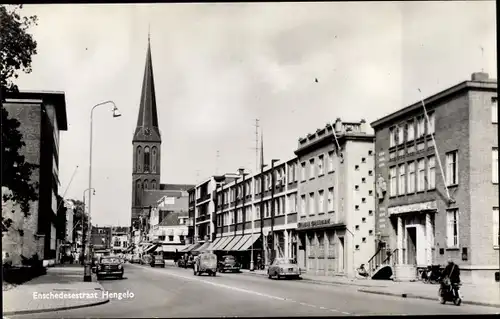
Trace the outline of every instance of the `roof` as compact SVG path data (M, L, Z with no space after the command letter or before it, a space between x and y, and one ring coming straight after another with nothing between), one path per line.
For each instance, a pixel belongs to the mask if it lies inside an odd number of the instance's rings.
M136 129L134 135L133 141L161 141L160 131L158 125L158 116L156 102L154 81L150 42L148 39L148 44L146 56L146 60L143 80L141 94L140 105ZM146 135L146 129L150 129L151 135Z
M173 212L169 212L161 221L159 224L159 226L175 226L180 225L179 221L179 217L184 217L185 213Z
M488 80L470 81L465 81L458 84L424 99L425 105L431 107L437 104L444 99L449 98L455 96L459 94L465 90L469 90L474 89L480 90L497 91L497 81L493 79L486 79ZM386 116L379 119L371 123L372 128L380 127L381 126L388 122L394 121L404 116L409 113L417 110L417 109L422 107L422 103L423 102L419 101L411 105L403 108Z
M165 196L178 198L183 196L182 192L179 191L165 190L144 190L143 193L143 199L142 203L143 207L148 207L150 206L154 207L159 203L157 202Z
M57 125L60 130L67 131L68 127L66 109L65 92L61 91L27 91L21 90L17 92L8 92L6 97L10 99L41 99L44 104L49 103L53 103L56 113Z
M195 185L189 184L160 184L160 190L180 191L187 191L192 188L196 186Z

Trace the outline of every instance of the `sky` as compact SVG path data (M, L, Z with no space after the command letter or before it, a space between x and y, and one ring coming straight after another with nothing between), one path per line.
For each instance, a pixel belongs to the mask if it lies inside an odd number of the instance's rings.
M60 90L66 93L68 130L60 134L60 193L67 199L82 199L84 190L88 188L90 113L92 106L106 100L114 100L123 117L113 118L110 104L99 107L94 113L94 124L92 186L97 190L92 202L92 221L99 225L130 225L132 178L132 139L137 120L149 29L150 33L158 112L162 139L161 183L194 184L215 173L234 172L242 166L255 173L256 161L256 142L255 119L259 119L264 136L265 161L275 158L285 160L292 158L299 139L339 117L346 121L359 121L364 118L368 123L470 78L471 74L482 70L497 78L495 1L465 2L399 2L239 3L112 5L24 5L23 14L38 16L38 26L30 29L38 44L38 54L33 57L33 73L21 76L17 82L21 90Z

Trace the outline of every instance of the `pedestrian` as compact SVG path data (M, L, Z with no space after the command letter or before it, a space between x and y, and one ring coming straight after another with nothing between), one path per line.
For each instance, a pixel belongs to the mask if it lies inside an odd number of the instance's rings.
M459 266L455 264L452 258L448 258L448 263L443 272L441 277L443 285L447 285L451 284L452 288L456 290L461 281L460 280L460 270Z
M367 271L364 266L364 264L361 264L357 271L359 276L361 276L363 278L367 278L369 275Z

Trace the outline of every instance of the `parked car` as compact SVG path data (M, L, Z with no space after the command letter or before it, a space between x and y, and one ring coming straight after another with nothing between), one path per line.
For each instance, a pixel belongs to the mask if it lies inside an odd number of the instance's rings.
M278 279L283 277L300 278L301 271L294 259L277 258L273 262L268 269L268 276L271 280L274 276Z
M222 273L227 271L234 272L239 272L241 267L240 266L235 257L231 255L226 255L222 257L222 258L218 263L218 271Z
M215 254L211 253L203 253L201 254L195 258L193 266L193 271L195 276L199 276L203 273L206 273L212 276L216 276L217 268L217 257Z
M165 262L162 255L155 255L152 259L150 264L152 268L153 267L157 267L158 266L162 268L165 268Z
M137 255L133 255L130 259L130 263L141 263L141 259L139 255L135 254Z
M111 276L121 278L123 278L124 272L123 266L119 258L115 257L106 256L101 258L96 269L97 278L100 279L104 277Z

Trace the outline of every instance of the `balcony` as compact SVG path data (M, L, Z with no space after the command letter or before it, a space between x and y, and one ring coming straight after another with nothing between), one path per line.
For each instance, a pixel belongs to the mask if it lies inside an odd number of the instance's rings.
M210 215L203 215L196 218L196 223L200 223L206 221L210 219Z
M210 199L211 198L211 194L207 193L208 194L202 194L199 199L198 202L203 202Z

